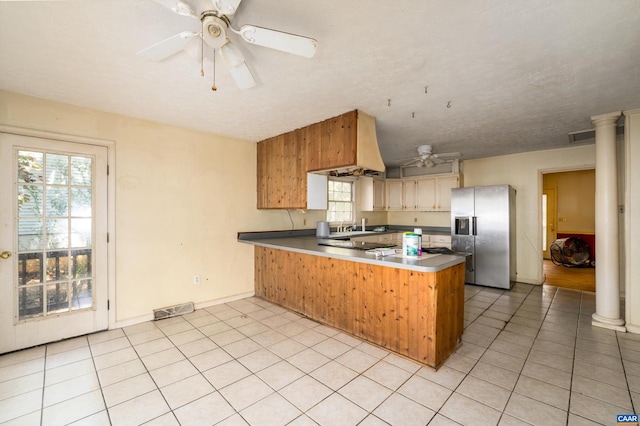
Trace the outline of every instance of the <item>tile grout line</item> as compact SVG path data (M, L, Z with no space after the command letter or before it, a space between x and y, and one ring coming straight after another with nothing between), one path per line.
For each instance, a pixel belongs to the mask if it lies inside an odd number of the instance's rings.
M108 407L104 394L104 388L101 383L99 374L98 373L98 369L95 363L95 359L90 341L87 335L87 343L91 357L92 362L96 376L100 389L101 394L108 420L109 420L109 424L113 424Z
M44 349L43 372L43 376L42 393L41 397L40 420L40 425L44 424L43 419L44 421L44 400L46 380L47 367L47 359L48 345L44 345Z

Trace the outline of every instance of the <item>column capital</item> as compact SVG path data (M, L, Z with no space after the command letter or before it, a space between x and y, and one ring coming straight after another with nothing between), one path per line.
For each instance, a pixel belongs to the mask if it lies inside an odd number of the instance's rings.
M614 112L592 116L591 117L591 122L595 125L600 125L615 124L622 115L622 111L616 111Z

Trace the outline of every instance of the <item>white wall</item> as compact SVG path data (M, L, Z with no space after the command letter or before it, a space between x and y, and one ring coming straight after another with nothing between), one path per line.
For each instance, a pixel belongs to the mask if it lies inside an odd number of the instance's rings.
M481 186L503 184L509 184L516 189L517 265L518 281L527 283L542 284L541 226L540 222L541 212L540 202L542 190L542 173L575 169L593 168L595 164L595 145L544 151L539 151L473 160L464 161L464 186Z

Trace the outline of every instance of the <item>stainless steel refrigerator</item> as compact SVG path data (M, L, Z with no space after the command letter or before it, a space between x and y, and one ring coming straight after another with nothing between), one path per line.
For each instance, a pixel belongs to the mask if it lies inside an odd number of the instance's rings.
M465 282L471 284L508 289L516 282L516 231L515 210L516 192L510 185L499 185L495 186L469 187L452 189L451 210L452 251L468 253Z

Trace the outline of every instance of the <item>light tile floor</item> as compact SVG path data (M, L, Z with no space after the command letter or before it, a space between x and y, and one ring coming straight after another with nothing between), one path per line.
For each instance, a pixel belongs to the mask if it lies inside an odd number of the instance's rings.
M568 425L615 424L617 414L634 413L640 401L640 335L619 333L590 326L595 304L595 294L551 287L519 284L509 291L470 286L465 287L465 330L461 347L436 371L254 297L199 310L187 315L94 334L0 356L0 424L5 425L213 425L426 425L476 424L481 425Z

